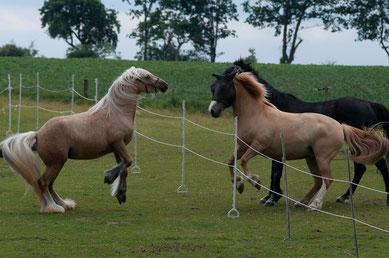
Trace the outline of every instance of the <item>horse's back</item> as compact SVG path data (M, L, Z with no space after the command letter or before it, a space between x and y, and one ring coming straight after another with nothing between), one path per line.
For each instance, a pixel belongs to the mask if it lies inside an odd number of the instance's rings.
M345 123L352 126L360 128L364 127L368 127L378 122L378 117L375 111L374 107L374 103L366 101L352 97L344 97L336 100L335 108L333 118L341 123Z

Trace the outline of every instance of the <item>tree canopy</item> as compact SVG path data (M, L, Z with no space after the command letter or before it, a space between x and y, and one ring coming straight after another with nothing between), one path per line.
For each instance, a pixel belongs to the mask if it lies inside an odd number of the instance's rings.
M246 0L243 5L245 10L249 15L246 20L246 22L256 27L261 28L269 27L274 28L275 36L282 35L282 55L280 59L280 63L291 63L294 61L295 55L297 49L304 40L299 36L299 32L305 20L321 18L323 13L330 14L335 0L258 0L254 1Z
M53 38L62 38L69 46L68 52L84 51L86 48L100 56L111 53L116 49L118 38L118 34L120 30L120 25L117 19L116 11L110 9L106 9L104 5L98 0L46 0L40 10L42 27L47 27L49 35Z
M361 41L364 40L369 40L378 41L381 47L385 52L389 58L389 0L342 0L337 2L333 12L325 14L324 21L327 29L331 29L333 31L338 31L344 29L355 29L357 32L357 40Z

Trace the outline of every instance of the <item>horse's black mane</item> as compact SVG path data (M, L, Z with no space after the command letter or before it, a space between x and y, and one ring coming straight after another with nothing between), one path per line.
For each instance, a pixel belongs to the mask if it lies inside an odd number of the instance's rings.
M288 93L281 92L276 89L268 82L260 76L256 70L252 67L250 63L246 63L243 59L237 59L233 64L233 66L229 67L225 72L225 73L229 73L233 72L236 66L237 66L243 70L243 72L251 72L257 79L261 84L265 85L266 88L269 96L267 97L274 103L280 104L279 105L284 102L286 98L292 98L296 99L298 98L293 95Z

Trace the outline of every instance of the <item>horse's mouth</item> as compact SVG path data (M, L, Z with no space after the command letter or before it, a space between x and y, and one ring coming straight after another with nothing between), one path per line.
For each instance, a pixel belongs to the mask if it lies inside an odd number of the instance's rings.
M212 117L216 118L220 117L222 112L224 108L223 104L220 103L216 101L211 101L210 105L209 106L208 111L211 113Z

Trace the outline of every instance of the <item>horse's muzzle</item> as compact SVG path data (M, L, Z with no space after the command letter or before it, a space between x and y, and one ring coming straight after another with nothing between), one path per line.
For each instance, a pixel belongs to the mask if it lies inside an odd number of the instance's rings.
M212 117L216 118L220 117L221 114L224 108L223 104L220 103L215 101L212 101L209 108L209 112L211 113Z
M166 92L168 88L168 84L164 81L160 79L158 82L158 86L157 86L160 91L162 92Z

